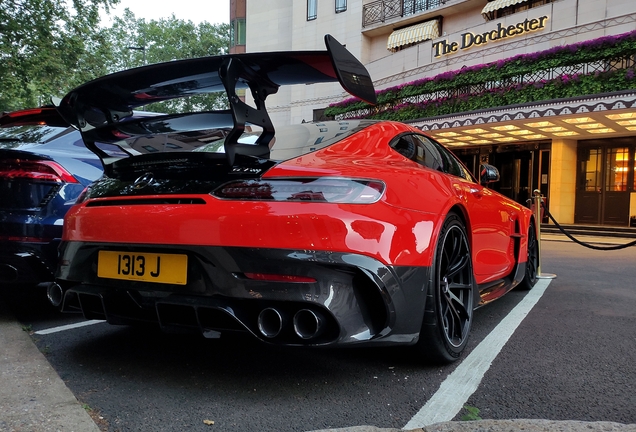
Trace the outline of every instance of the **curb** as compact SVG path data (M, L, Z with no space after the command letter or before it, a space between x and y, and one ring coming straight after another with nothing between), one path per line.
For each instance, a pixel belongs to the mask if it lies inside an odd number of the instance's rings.
M517 420L487 420L456 422L443 422L408 431L397 429L385 429L369 426L361 426L339 429L328 429L312 431L310 432L514 432L518 431L531 432L636 432L636 424L627 425L613 422L555 421L547 420L521 419Z

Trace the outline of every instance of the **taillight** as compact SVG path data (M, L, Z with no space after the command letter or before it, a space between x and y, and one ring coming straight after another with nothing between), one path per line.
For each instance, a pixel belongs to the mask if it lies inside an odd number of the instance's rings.
M80 204L86 201L88 198L90 190L90 186L85 188L84 188L77 198L75 204Z
M61 183L78 183L77 179L69 172L60 165L54 161L42 160L7 159L0 161L0 178L5 179L27 179L56 182Z
M345 179L337 178L305 178L301 179L275 179L247 180L231 182L223 185L212 193L216 197L227 199L246 200L284 201L342 203L355 204L369 204L378 201L384 192L385 186L383 182L375 180Z

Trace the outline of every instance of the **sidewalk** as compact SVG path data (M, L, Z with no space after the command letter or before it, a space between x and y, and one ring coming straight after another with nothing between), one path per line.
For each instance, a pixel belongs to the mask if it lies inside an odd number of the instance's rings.
M99 432L100 430L35 345L29 335L11 315L0 298L0 432ZM535 432L636 432L636 424L627 425L609 422L590 422L535 420L482 420L467 422L445 422L413 430L413 432L512 432L516 431ZM398 432L400 429L382 429L371 426L356 426L342 429L330 429L329 432Z
M6 307L0 298L0 431L30 431L47 432L52 431L99 432L99 429L58 375L32 341L30 337L7 311Z

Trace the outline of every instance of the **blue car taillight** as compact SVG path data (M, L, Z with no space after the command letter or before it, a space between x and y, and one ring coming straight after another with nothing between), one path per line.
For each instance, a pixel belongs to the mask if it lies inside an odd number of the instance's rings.
M42 181L49 181L59 183L78 183L78 180L69 172L56 162L47 160L38 160L8 159L0 160L0 179L5 180L11 180L24 179Z
M385 189L385 185L382 181L372 180L337 178L298 178L296 179L269 179L236 181L225 184L213 191L212 195L222 199L243 200L280 201L315 202L353 204L368 204L376 202L380 199Z

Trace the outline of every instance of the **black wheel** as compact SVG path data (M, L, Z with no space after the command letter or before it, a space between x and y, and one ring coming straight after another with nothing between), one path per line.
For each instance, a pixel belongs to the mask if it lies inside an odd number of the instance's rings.
M527 247L527 255L525 273L524 278L519 285L519 289L529 290L536 284L539 264L539 248L535 225L532 221L529 227L527 239L528 246Z
M465 347L468 339L473 317L475 283L470 250L465 227L460 218L452 212L446 219L439 235L428 293L424 320L416 348L432 362L450 363L458 359Z

